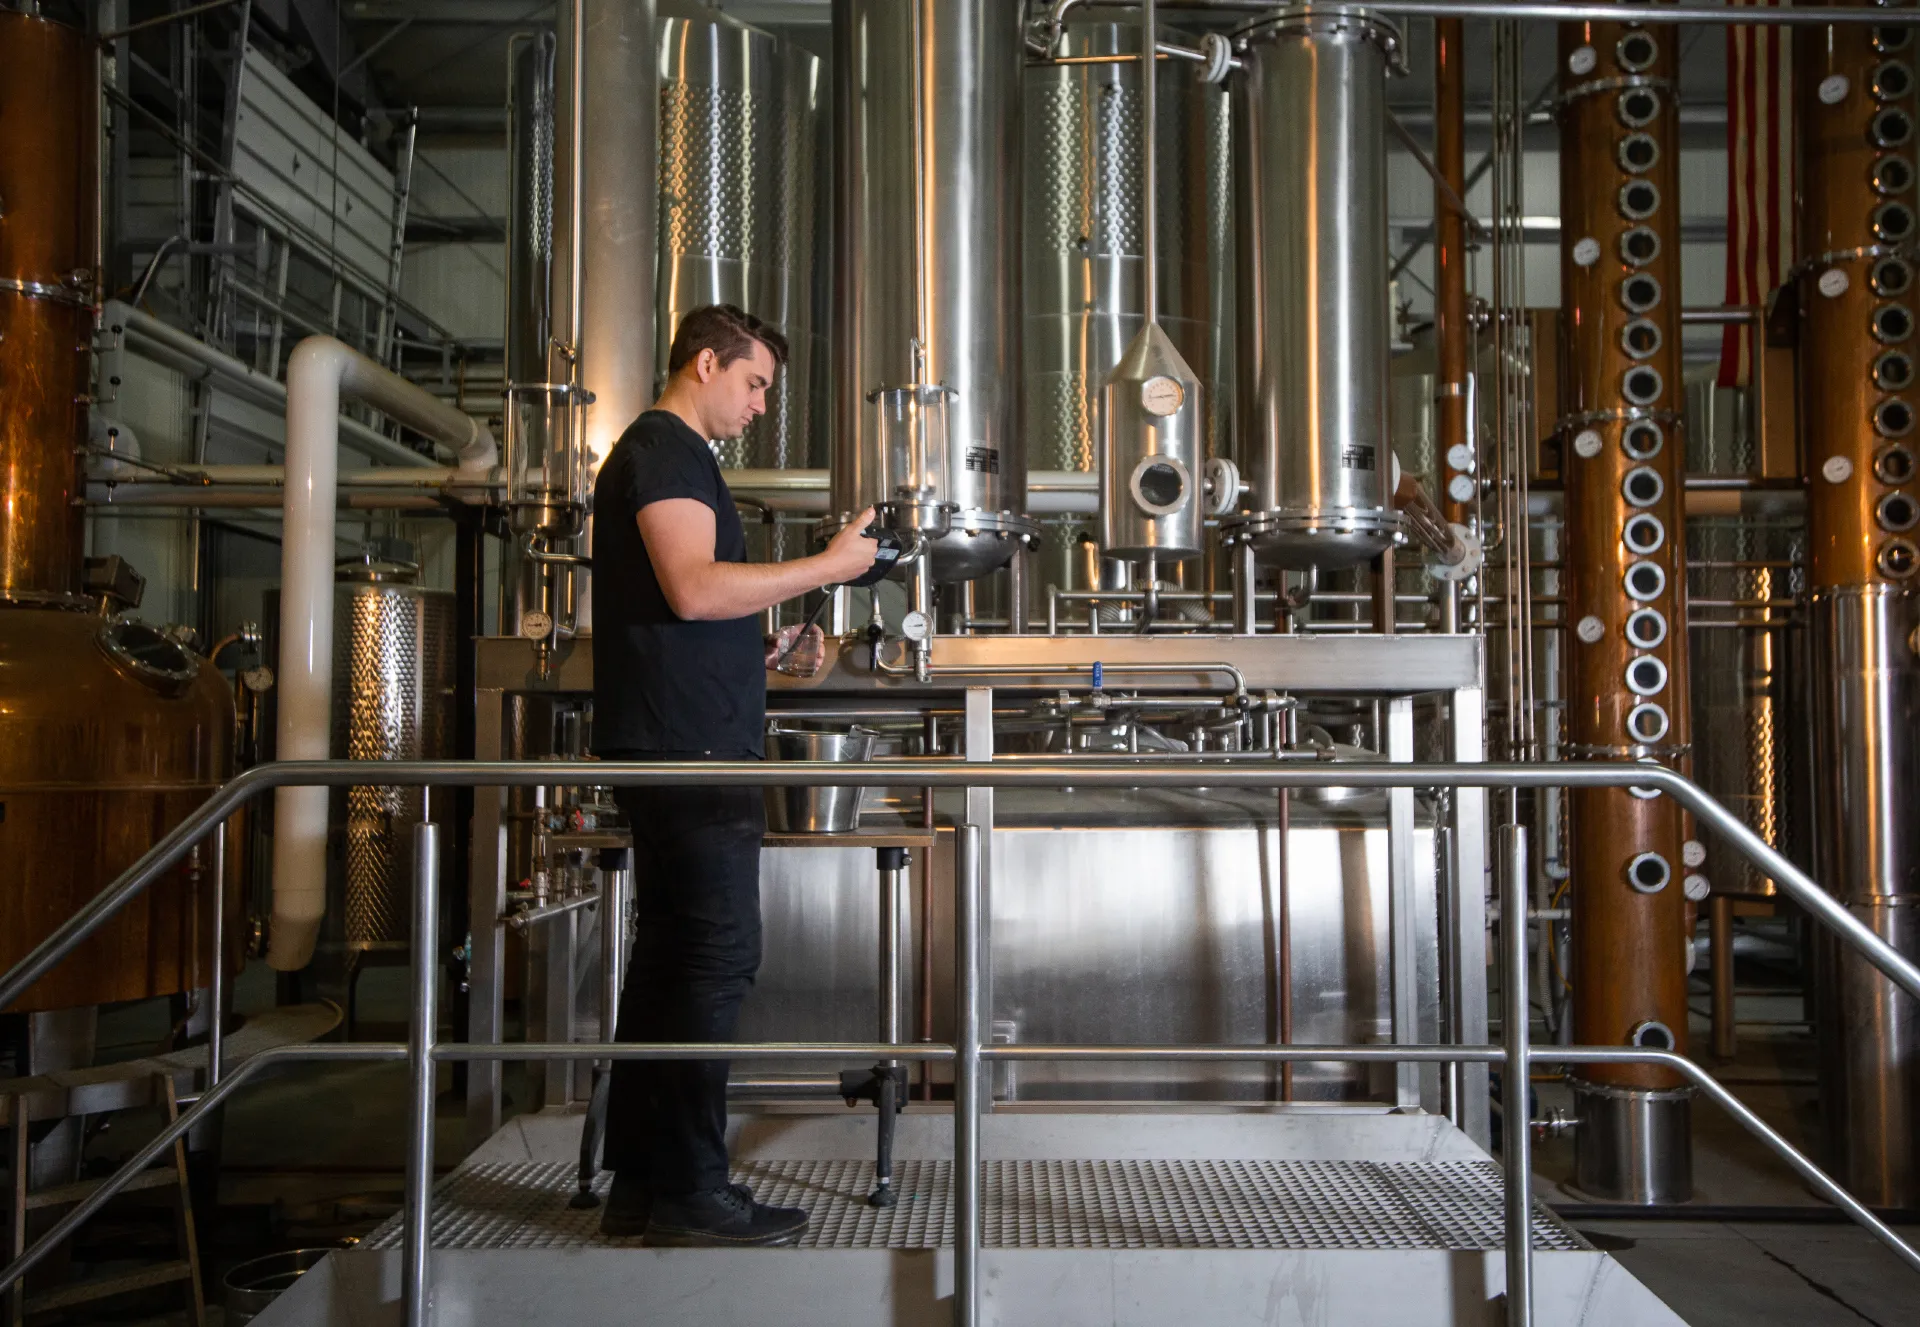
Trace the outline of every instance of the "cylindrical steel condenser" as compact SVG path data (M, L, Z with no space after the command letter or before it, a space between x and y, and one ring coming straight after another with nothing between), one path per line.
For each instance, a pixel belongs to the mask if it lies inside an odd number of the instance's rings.
M820 106L826 94L817 57L756 28L702 7L689 7L687 17L668 13L660 19L660 256L657 280L657 372L663 381L671 339L683 313L713 303L732 303L765 320L787 337L791 356L767 395L767 412L740 437L715 442L721 464L735 469L824 466L824 403L812 393L813 365L823 346L814 308L815 206Z
M1223 533L1250 540L1260 561L1273 566L1338 568L1364 562L1389 547L1398 523L1391 506L1388 409L1391 346L1386 153L1386 79L1399 54L1396 29L1360 8L1317 4L1286 9L1243 30L1235 39L1243 68L1232 78L1236 205L1242 234L1236 250L1239 292L1238 461L1251 486L1250 514L1223 520Z

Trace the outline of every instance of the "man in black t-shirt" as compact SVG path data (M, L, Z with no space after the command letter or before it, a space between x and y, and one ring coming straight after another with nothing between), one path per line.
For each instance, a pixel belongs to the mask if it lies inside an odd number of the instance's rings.
M709 442L739 435L765 408L765 395L787 354L781 335L735 307L717 304L685 314L669 349L669 381L657 402L628 428L600 469L595 491L594 586L595 751L608 760L758 759L763 753L766 673L798 628L764 639L756 619L762 610L819 587L855 578L871 566L878 545L863 536L872 511L848 525L821 554L780 563L747 563L744 530ZM765 809L760 788L648 787L615 791L634 833L635 944L619 1009L617 1039L643 1042L730 1041L760 958L759 856ZM804 1210L766 1207L729 1181L725 1133L727 1063L617 1061L612 1072L604 1163L616 1176L601 1228L608 1235L640 1235L655 1245L767 1245L793 1243L807 1226ZM823 654L818 627L792 656L811 672Z

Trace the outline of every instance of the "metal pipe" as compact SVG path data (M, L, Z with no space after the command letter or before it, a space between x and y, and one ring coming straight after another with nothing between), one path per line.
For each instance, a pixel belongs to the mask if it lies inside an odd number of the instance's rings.
M1509 1327L1531 1327L1533 1304L1531 1252L1531 1130L1529 1037L1531 1012L1528 991L1528 938L1526 884L1529 839L1525 825L1509 822L1499 827L1502 869L1501 890L1502 991L1503 995L1502 1038L1505 1050L1502 1084L1504 1203L1507 1239L1505 1320Z
M1732 934L1733 926L1733 898L1716 892L1711 898L1709 920L1711 960L1711 1029L1712 1051L1715 1058L1722 1061L1733 1059L1737 1050L1737 1037Z
M1141 80L1142 140L1141 154L1142 168L1141 200L1143 229L1143 324L1151 328L1157 321L1158 303L1157 87L1158 73L1156 58L1151 68L1143 68ZM1142 0L1141 12L1142 38L1141 50L1158 52L1157 41L1156 0Z
M979 1152L982 1060L981 1028L982 940L981 836L979 826L969 822L959 828L955 868L955 962L956 984L954 1085L954 1154L953 1197L955 1252L955 1327L978 1327L980 1316L979 1264L981 1229Z
M211 923L212 964L209 981L208 1066L206 1085L210 1089L218 1085L222 1077L224 1042L224 1011L226 1000L225 950L226 946L226 893L225 882L228 841L228 822L224 819L216 823L212 832L211 865L213 905Z
M411 1083L411 1103L404 1222L404 1297L407 1327L427 1327L431 1314L430 1253L430 1211L433 1176L435 1086L434 1044L437 1036L439 863L439 827L428 818L414 825L414 922L412 957L413 1001L407 1057Z
M1663 4L1656 8L1634 9L1633 21L1650 25L1697 23L1734 26L1818 26L1830 23L1875 25L1901 21L1885 9L1862 7L1837 7L1826 9L1751 9L1736 5ZM1550 22L1599 22L1619 20L1619 8L1609 4L1581 3L1557 4L1531 0L1377 0L1366 5L1369 10L1389 16L1481 19ZM1274 11L1273 0L1159 0L1170 7L1263 14ZM1101 0L1104 6L1119 7L1138 0ZM1070 8L1086 0L1067 0L1056 8Z
M1891 948L1813 880L1691 780L1665 767L1618 761L1565 765L1502 763L1266 762L1210 768L1208 785L1229 788L1398 787L1647 788L1671 797L1694 814L1700 827L1720 835L1814 917L1910 994L1920 998L1920 966ZM121 908L171 868L220 819L262 792L282 786L346 787L356 785L521 787L577 783L582 776L579 761L278 761L255 766L231 779L0 979L0 1011L6 1008ZM1192 771L1179 765L1161 769L1097 758L1069 764L1006 758L986 762L900 761L889 772L902 786L1008 788L1185 786ZM774 784L817 787L856 786L872 778L871 768L828 762L781 762L774 771L758 761L703 761L672 764L597 762L591 771L595 786L632 787L662 784L754 788Z
M512 913L501 920L513 930L522 932L536 925L542 924L597 904L602 901L600 894L584 894L579 897L552 904Z

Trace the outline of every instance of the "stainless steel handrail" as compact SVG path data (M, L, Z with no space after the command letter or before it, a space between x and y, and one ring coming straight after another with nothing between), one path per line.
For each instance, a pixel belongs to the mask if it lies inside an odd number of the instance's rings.
M272 762L249 769L223 785L140 859L0 979L0 1012L182 857L212 826L257 794L281 786L535 786L591 782L596 786L855 786L873 774L862 766L822 762L780 762L776 770L758 762L627 763L563 761ZM1215 788L1415 787L1550 788L1641 787L1667 793L1728 842L1794 901L1832 930L1907 992L1920 999L1920 967L1904 957L1698 785L1666 767L1623 762L1565 764L1315 763L1209 767L1205 785ZM1160 771L1139 764L1090 758L1083 763L1025 762L1016 758L979 762L945 759L888 762L887 777L902 786L1010 788L1190 786L1195 778L1190 766Z
M440 1061L506 1059L880 1058L954 1061L956 1324L978 1324L980 1225L978 1154L981 1072L987 1062L1028 1058L1319 1060L1500 1063L1518 1084L1508 1100L1523 1103L1529 1063L1661 1063L1708 1093L1808 1181L1920 1271L1920 1254L1692 1061L1670 1052L1630 1047L1558 1047L1535 1053L1529 1043L1524 930L1509 933L1504 1047L1416 1046L987 1046L980 1041L985 905L980 885L983 827L967 823L956 834L955 927L958 1044L772 1043L625 1044L601 1043L437 1044L438 826L429 820L415 827L414 1005L408 1044L284 1047L248 1058L0 1273L0 1290L14 1283L203 1115L267 1065L297 1060L409 1061L412 1096L403 1265L407 1323L423 1326L430 1316L429 1257L434 1068ZM1676 797L1904 988L1920 996L1920 970L1859 924L1746 826L1691 782L1663 768L1633 764L1560 766L1473 764L1280 765L1224 767L1207 775L1209 785L1271 789L1330 785L1380 787L1651 786ZM261 765L228 783L0 981L2 1009L251 796L281 784L506 786L580 782L582 762L327 762ZM889 772L926 787L1134 786L1191 782L1191 767L1163 769L1091 760L1076 766L934 760L898 763ZM862 776L837 763L691 762L672 766L595 763L590 772L594 785L849 786ZM1506 1319L1511 1327L1531 1325L1531 1189L1523 1110L1506 1130ZM1524 916L1525 837L1513 826L1501 886L1504 916Z

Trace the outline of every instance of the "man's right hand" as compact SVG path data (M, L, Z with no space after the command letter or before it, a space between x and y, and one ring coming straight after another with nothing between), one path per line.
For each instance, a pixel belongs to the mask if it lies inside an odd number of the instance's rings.
M819 556L824 574L823 584L838 584L854 579L867 571L876 560L879 544L865 533L875 518L874 508L869 507L835 535L826 548Z

